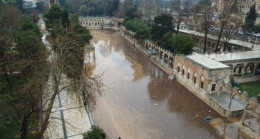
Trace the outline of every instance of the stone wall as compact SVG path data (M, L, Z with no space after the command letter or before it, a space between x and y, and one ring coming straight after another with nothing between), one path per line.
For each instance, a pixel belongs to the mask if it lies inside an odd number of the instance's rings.
M220 71L223 74L219 77L223 77L224 80L227 80L226 74L230 74L231 70L229 69L220 70L212 71L206 69L189 61L183 56L176 56L173 59L172 63L172 67L166 62L164 62L164 58L168 59L167 58L168 56L173 57L173 54L161 48L155 44L154 44L148 40L144 41L146 46L142 46L142 45L137 43L137 40L133 38L134 33L125 29L126 28L122 28L121 31L121 36L125 38L128 42L132 44L142 53L146 56L150 58L150 60L160 68L170 75L175 74L176 80L183 85L188 89L195 95L211 107L221 115L225 117L228 116L232 115L233 113L225 109L216 103L215 101L211 100L208 94L212 92L216 92L218 85L216 79L214 79L215 75L219 74ZM196 80L196 84L194 84L194 74L196 71ZM212 90L212 84L215 84L215 88L214 91L210 91ZM185 63L185 65L183 68L183 64L178 64L178 62L181 63ZM201 85L201 81L203 81L203 88ZM178 70L178 66L180 66L179 72L176 70ZM181 70L185 69L184 74ZM155 54L153 55L151 57L151 54ZM165 55L163 58L163 54ZM190 73L190 75L187 74Z

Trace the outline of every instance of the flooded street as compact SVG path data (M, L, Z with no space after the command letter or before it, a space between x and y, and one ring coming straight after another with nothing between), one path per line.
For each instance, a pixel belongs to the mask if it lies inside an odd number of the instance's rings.
M176 81L172 81L168 79L168 75L151 62L126 41L116 33L107 31L91 31L93 37L92 44L95 48L96 66L95 73L98 74L103 73L102 77L106 86L103 95L97 99L97 104L95 108L92 112L93 119L95 124L103 128L111 139L117 139L119 136L124 139L188 139L192 138L195 139L222 138L224 126L224 124L220 124L222 120L221 116ZM237 127L232 124L226 124L226 138L239 138L238 135ZM204 118L210 115L213 119L211 123L204 122Z

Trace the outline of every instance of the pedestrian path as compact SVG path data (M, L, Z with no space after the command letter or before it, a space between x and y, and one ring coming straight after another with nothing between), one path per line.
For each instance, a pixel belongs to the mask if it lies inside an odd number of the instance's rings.
M59 138L68 139L82 139L83 137L82 133L85 133L90 130L91 126L90 120L91 122L90 116L86 110L86 109L79 94L74 93L70 93L65 89L63 89L56 97L54 102L49 121L48 127L44 135L44 138L53 139L61 139ZM51 52L50 56L48 60L52 62L53 54L54 52L51 51L51 47L50 44L46 38L47 34L47 32L45 29L45 25L41 15L40 17L39 24L39 25L43 34L42 41ZM50 78L48 82L49 86L49 88L45 91L48 91L51 95L52 89L52 81ZM59 86L60 90L63 86ZM63 79L66 80L65 76Z

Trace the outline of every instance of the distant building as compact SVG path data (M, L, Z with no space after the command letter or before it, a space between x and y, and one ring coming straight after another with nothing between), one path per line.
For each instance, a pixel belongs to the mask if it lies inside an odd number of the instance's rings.
M28 9L32 8L36 8L37 5L36 5L38 1L39 0L23 0L23 4L24 8Z
M48 0L49 4L49 8L52 6L50 5L57 3L57 0Z
M245 18L246 16L246 15L249 11L251 6L253 6L255 4L256 11L259 15L260 13L260 0L231 0L229 1L233 1L234 4L236 1L239 10L244 16ZM224 0L215 0L213 1L213 5L215 5L219 12L220 11L223 9L223 8L225 4L224 5ZM256 24L259 24L260 22L260 18L258 17L256 21Z

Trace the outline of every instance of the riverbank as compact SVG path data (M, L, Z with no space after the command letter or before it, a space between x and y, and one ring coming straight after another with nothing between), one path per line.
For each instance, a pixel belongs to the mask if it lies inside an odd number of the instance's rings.
M214 99L214 95L213 97L208 96L210 95L205 95L205 90L201 90L199 86L197 90L186 78L185 80L182 74L181 76L181 73L174 69L168 68L167 67L167 62L165 66L165 64L158 61L158 60L155 55L155 58L150 58L151 61L160 68L168 74L168 75L173 74L175 75L177 81L183 85L188 89L195 95L199 98L209 106L211 107L220 114L224 117L234 115L238 115L243 109L243 105L238 109L238 107L236 106L231 106L234 110L232 110L226 106L228 108L225 108L222 106L227 104L219 104L219 101ZM144 55L144 56L149 57L149 49L145 48L136 42L136 40L132 37L130 36L133 36L133 33L129 31L126 31L123 27L123 32L121 29L121 36L130 43ZM240 122L237 122L236 125L241 127L242 131L243 130L247 132L251 131L250 132L250 136L252 136L255 138L257 137L259 133L249 130L250 128L244 125L243 127ZM242 102L240 99L241 98L235 97L237 98L233 99L231 105L236 105ZM240 109L240 111L234 111L235 109L239 110ZM175 67L177 64L178 63L175 63ZM226 97L228 97L227 94ZM227 103L229 102L224 102ZM248 129L246 130L243 129Z
M243 135L236 124L239 120L232 122L226 121L217 113L183 86L176 81L168 79L168 75L156 65L146 57L130 43L120 36L119 32L92 30L93 38L92 43L95 48L96 62L96 66L95 73L104 73L103 79L106 87L102 96L97 99L97 104L93 114L93 119L95 124L103 128L110 138L130 138L139 139L143 138L147 139L160 138L166 139L179 138L223 138L250 138ZM203 119L209 115L213 121L207 122Z

